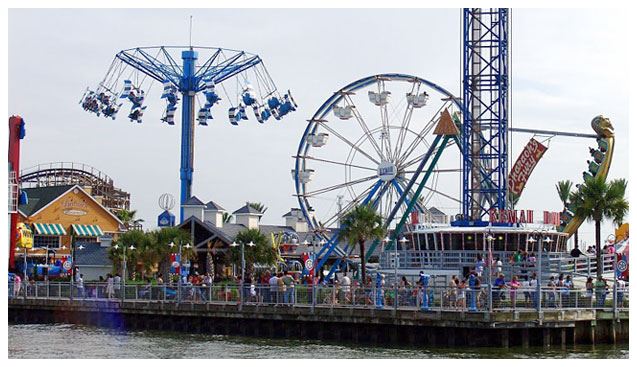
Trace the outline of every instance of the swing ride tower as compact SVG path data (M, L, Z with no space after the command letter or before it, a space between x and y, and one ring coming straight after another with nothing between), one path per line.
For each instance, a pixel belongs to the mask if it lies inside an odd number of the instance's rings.
M185 46L181 47L158 46L154 47L141 47L124 50L117 53L103 81L93 90L87 89L80 103L86 111L114 119L123 104L117 101L128 99L133 105L128 116L131 122L141 123L145 107L144 102L147 90L155 80L163 84L162 99L166 99L167 105L162 121L174 126L174 117L180 95L181 104L180 199L182 206L192 195L194 164L194 144L195 122L204 127L214 118L210 109L224 99L219 95L223 93L229 106L228 115L231 125L237 125L244 120L248 120L246 109L251 108L257 121L263 123L271 117L278 120L296 109L296 105L289 91L281 96L259 56L243 51L218 48ZM200 94L205 98L195 117L196 108ZM180 218L183 222L183 209L180 209ZM176 61L181 57L181 65Z

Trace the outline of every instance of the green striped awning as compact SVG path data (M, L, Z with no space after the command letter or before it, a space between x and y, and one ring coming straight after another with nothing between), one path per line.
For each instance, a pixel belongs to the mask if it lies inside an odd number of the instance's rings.
M33 225L35 229L36 234L43 235L53 235L62 236L67 234L64 228L61 224L38 223L34 223Z
M95 236L93 237L103 236L104 233L98 225L91 225L73 224L72 227L74 234L80 236Z

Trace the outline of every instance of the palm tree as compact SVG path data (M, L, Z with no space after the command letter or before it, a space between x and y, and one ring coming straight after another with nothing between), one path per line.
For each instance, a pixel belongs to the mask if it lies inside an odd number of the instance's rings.
M277 255L270 240L262 233L257 229L247 229L238 233L234 241L237 243L244 243L244 254L246 265L245 275L248 279L253 272L254 264L273 265L276 263ZM241 266L241 250L240 246L231 248L230 260L240 268ZM257 246L247 246L250 242L254 243Z
M560 199L563 204L564 210L568 207L570 195L571 195L573 184L573 182L569 180L564 180L562 181L558 181L556 185L556 190ZM577 246L578 243L578 231L576 230L574 234L574 241Z
M615 224L620 225L627 213L629 208L629 204L625 197L627 182L625 179L619 179L613 180L607 183L602 177L594 177L585 180L578 190L572 193L569 198L572 206L574 207L574 214L589 221L595 221L595 228L597 265L597 277L602 276L603 268L602 264L601 241L601 222L606 219L612 220Z
M131 227L135 227L141 224L145 220L141 219L135 219L136 214L137 210L132 210L122 209L118 211L117 210L116 215L124 225L126 229L130 229Z
M180 243L185 244L190 242L191 238L188 232L176 227L165 227L149 233L152 238L153 248L158 256L158 263L162 273L166 274L170 266L169 261L169 254L178 252L178 246L170 247L169 244L173 242L176 246ZM188 260L196 258L196 252L192 246L189 250L182 246L182 254L183 260Z
M139 250L146 249L149 245L149 237L142 230L133 230L122 233L115 242L116 247L112 246L109 251L109 258L112 260L114 272L123 271L120 267L124 258L124 251L126 254L126 261L128 265L127 268L132 270L136 269L136 265L141 259L143 262L144 256ZM129 248L133 246L133 251Z
M360 205L355 207L343 216L341 223L342 227L338 234L339 241L346 240L352 246L359 245L361 264L361 272L363 284L366 280L365 257L365 242L369 240L381 240L387 232L383 226L383 218L376 211L373 206L369 205Z
M225 212L223 212L222 215L222 223L229 223L232 219L233 218L232 214Z
M267 211L268 208L265 207L263 203L257 202L248 202L248 204L249 206L263 214Z

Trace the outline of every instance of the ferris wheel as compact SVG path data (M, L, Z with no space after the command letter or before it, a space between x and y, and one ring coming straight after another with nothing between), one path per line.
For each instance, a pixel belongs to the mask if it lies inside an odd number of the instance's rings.
M397 215L391 213L395 206L399 206L397 213L404 213L413 195L412 189L406 191L405 201L399 202L413 176L418 180L418 167L429 148L433 132L442 114L448 113L458 119L461 108L459 100L440 86L419 77L401 74L382 74L363 78L340 89L324 102L309 121L300 141L292 174L300 207L311 231L320 233L330 229L338 229L340 218L355 206L363 204L372 204L385 221L388 228ZM435 169L415 207L416 211L423 212L430 201L437 195L453 197L436 188L441 170ZM446 171L461 171L457 168Z

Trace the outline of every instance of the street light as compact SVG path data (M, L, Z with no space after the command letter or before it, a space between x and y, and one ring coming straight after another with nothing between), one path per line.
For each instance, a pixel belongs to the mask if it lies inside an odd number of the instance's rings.
M488 299L488 308L490 312L492 309L492 299L493 295L492 290L492 283L493 261L493 241L496 239L492 235L490 229L486 238L489 244L489 263L488 286L488 290L489 294ZM496 275L499 276L499 274Z
M245 281L245 260L244 247L244 243L242 242L239 244L234 241L233 242L230 246L231 247L236 247L240 246L241 254L241 274L240 289L241 289L240 293L240 297L241 305L243 304L244 293L245 291L244 287ZM250 241L246 246L253 247L257 245L252 242L254 241Z
M178 248L179 254L179 262L178 282L177 299L177 303L179 303L181 299L182 271L182 263L183 265L182 256L182 244L180 239L179 242ZM176 246L174 242L172 241L167 245L172 249ZM188 242L187 244L183 246L187 249L189 249L192 247Z
M127 248L126 246L122 246L123 252L123 263L122 292L122 300L125 300L126 287L127 271L127 261L126 252ZM132 243L128 248L131 252L132 251L136 249ZM113 246L115 250L118 250L120 246L117 243ZM79 248L79 249L83 249L84 248L81 244Z

